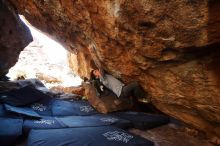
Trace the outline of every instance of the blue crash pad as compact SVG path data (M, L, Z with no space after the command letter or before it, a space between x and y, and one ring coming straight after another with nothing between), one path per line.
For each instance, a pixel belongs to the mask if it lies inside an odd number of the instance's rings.
M0 117L2 117L6 115L5 112L4 105L2 104L0 104Z
M15 114L28 117L37 118L41 118L41 116L32 109L28 107L17 107L6 104L3 106L5 106L5 110L9 112L15 113Z
M162 115L148 114L141 112L117 112L112 115L114 115L118 117L123 118L130 121L133 125L135 128L140 129L149 129L157 127L168 123L169 121L169 117Z
M81 100L79 101L70 101L60 100L56 100L53 102L52 109L53 116L74 116L78 115L80 116L84 116L96 114L99 113L86 101Z
M31 108L40 115L43 116L52 116L52 107L54 100L53 98L47 97L45 98L44 98L34 103L29 106Z
M68 127L64 125L59 122L58 121L55 117L43 117L40 119L32 119L24 120L23 127L24 131L27 132L32 129L55 129L64 128Z
M2 118L0 118L0 145L5 146L12 146L14 142L15 142L18 137L22 135L22 128L23 120L21 119Z
M103 114L97 114L99 115L83 116L73 116L59 117L55 118L61 123L62 123L68 127L96 127L100 126L113 125L122 128L127 128L131 127L131 123L127 120L122 119L111 116L101 115Z
M38 90L28 86L17 89L14 89L9 91L3 92L0 93L1 99L1 101L10 105L17 106L21 106L28 105L32 103L36 102L41 99L43 98L47 98L49 96L45 94Z
M111 126L105 126L101 127L95 127L73 128L61 129L39 130L31 130L31 131L28 138L27 146L80 146L131 146L153 146L154 144L150 141L137 136L131 134L121 129Z
M116 126L117 127L123 129L131 128L132 127L132 123L128 120L114 116L110 115L102 114L95 114L97 115L93 115L93 117L97 118L101 121L109 124L110 125Z

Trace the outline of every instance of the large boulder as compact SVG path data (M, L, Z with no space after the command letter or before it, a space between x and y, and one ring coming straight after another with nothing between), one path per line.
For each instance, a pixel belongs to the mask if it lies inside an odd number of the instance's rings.
M19 18L18 14L15 13L11 8L7 6L7 2L4 0L0 0L0 33L1 31L0 40L0 78L8 73L9 68L10 68L17 62L20 52L32 41L32 37L30 32L28 28Z
M133 80L138 80L144 88L152 97L153 104L163 112L183 121L203 131L212 135L220 136L220 74L219 66L220 18L219 8L220 6L220 1L214 0L112 0L40 0L9 0L11 4L18 12L25 16L30 23L60 42L72 53L70 58L71 66L83 77L88 77L91 69L94 65L102 66L105 70L127 83ZM89 47L93 49L88 50Z

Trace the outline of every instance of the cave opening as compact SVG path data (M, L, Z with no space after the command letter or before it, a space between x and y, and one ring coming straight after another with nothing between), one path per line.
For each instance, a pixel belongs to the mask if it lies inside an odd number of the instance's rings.
M19 17L26 25L29 28L33 38L33 41L26 47L20 53L17 63L12 67L10 69L7 75L11 80L29 79L34 78L38 79L43 82L46 87L50 89L51 88L59 86L64 87L77 86L81 85L81 78L74 73L69 66L68 59L68 51L60 44L47 36L34 27L26 20L24 16L20 15Z

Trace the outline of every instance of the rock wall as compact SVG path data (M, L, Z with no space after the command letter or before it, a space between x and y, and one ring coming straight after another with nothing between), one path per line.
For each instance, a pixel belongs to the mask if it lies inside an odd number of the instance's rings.
M219 14L220 1L216 0L129 0L57 0L9 0L11 4L16 10L27 18L30 23L60 42L72 53L70 60L72 66L82 77L89 76L90 69L95 65L102 66L105 70L126 82L134 80L138 80L144 88L152 97L153 104L158 107L161 111L185 122L209 134L220 137L220 71L218 67L220 61L219 57L220 27L220 12ZM93 48L88 51L88 47Z
M6 75L9 69L9 68L15 64L21 51L32 41L32 37L29 30L18 17L18 15L12 10L8 7L6 6L5 1L0 0L0 33L1 31L0 38L0 77Z

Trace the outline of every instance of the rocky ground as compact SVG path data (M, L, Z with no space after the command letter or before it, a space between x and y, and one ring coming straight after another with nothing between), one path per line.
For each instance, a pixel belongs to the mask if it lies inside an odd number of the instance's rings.
M138 135L142 137L150 140L154 142L155 146L213 146L216 145L212 143L207 140L204 136L205 135L199 135L197 132L199 131L194 131L193 129L189 129L183 126L179 127L179 126L172 123L161 127L155 128L147 131L143 131L136 129L130 129L129 131L134 134ZM189 131L193 131L194 132L189 132ZM186 129L188 129L188 133L187 131Z

